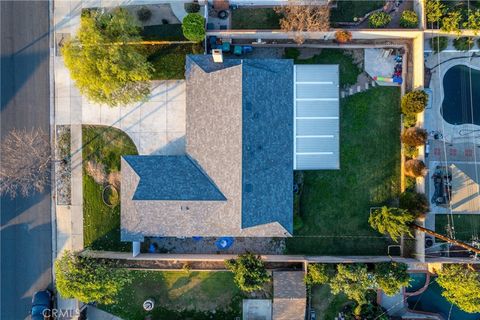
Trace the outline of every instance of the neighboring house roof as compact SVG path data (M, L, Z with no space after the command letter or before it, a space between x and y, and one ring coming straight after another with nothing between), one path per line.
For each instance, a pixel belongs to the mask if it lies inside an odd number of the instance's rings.
M306 288L304 280L304 271L275 271L273 274L273 320L305 320L306 302Z
M450 166L452 173L452 191L451 208L454 213L475 214L479 214L480 203L479 188L480 168L480 164L476 163L456 162Z
M125 160L140 178L139 183L134 193L133 200L176 200L181 201L191 200L205 201L203 200L218 201L227 200L211 180L189 156L181 155L183 156L124 156Z
M211 56L188 56L186 66L186 149L188 156L178 157L143 157L131 156L122 158L122 241L142 241L144 236L288 236L293 230L293 60L266 59L262 60L226 60L222 64L214 63ZM170 190L167 182L173 179ZM194 182L189 186L190 178Z

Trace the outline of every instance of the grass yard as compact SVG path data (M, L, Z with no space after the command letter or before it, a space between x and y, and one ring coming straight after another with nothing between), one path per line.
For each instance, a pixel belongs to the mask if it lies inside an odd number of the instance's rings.
M233 10L231 19L231 29L280 29L280 20L282 16L276 13L273 8L256 8L243 7Z
M199 54L203 53L203 48L198 44L171 44L167 45L155 45L148 49L150 53L147 60L152 63L154 70L152 77L155 80L185 79L185 62L187 54Z
M85 168L89 159L104 165L106 174L113 173L120 171L120 156L130 154L138 154L136 147L128 136L120 130L114 128L102 126L88 126L82 127L83 141L83 150L82 152L84 164L83 177L83 199L84 221L84 243L85 247L97 250L131 251L131 243L120 242L120 204L112 208L104 203L102 197L103 185L99 184L87 173Z
M289 254L356 255L385 255L390 240L373 230L368 223L370 208L374 206L380 206L398 198L400 186L400 89L391 87L377 87L341 100L340 109L340 170L324 171L304 171L304 180L302 194L300 198L300 215L304 225L294 232L294 238L287 238L287 250Z
M330 18L331 24L335 25L335 23L342 22L354 22L355 17L359 18L372 11L381 8L385 5L386 1L382 1L370 0L367 1L357 0L350 1L336 0L337 8L332 8L330 12Z
M464 214L453 214L453 224L454 226L456 239L463 241L471 241L473 236L478 236L480 233L480 215ZM447 230L448 223L448 219L449 215L443 214L436 214L435 217L435 231L441 234L448 235Z
M135 320L143 320L147 314L151 314L153 319L167 319L171 320L180 319L198 320L203 319L234 319L241 314L241 304L243 295L233 282L233 274L229 272L189 272L130 271L134 278L133 282L122 291L115 305L102 306L103 309L124 319ZM147 298L154 298L156 304L153 312L149 313L143 310L142 305Z
M173 80L185 78L185 63L186 55L191 54L203 54L203 48L201 44L183 43L177 44L153 45L142 46L140 50L145 50L147 55L147 59L153 66L154 70L152 76L152 80ZM183 35L181 24L164 24L160 25L147 26L142 29L141 35L144 40L175 41L188 41Z
M342 310L345 305L351 301L343 294L335 295L331 294L329 285L321 285L319 286L313 286L311 294L312 296L311 300L312 308L315 310L318 320L328 320L335 319Z
M147 26L143 27L140 33L141 37L145 40L153 40L176 41L187 41L183 34L182 28L182 24L163 24L161 25L157 25Z
M353 62L352 58L343 52L343 50L333 49L322 49L321 53L307 59L295 59L295 64L339 64L340 72L340 85L343 87L353 85L357 82L357 77L361 74L362 70Z

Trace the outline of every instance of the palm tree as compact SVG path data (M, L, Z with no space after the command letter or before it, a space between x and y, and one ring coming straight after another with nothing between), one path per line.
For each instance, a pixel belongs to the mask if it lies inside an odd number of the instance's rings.
M370 215L369 220L370 225L376 230L383 234L388 235L395 241L398 242L397 238L403 234L407 234L412 236L411 230L411 226L415 220L416 216L406 210L398 208L389 208L385 206L378 209L373 210Z

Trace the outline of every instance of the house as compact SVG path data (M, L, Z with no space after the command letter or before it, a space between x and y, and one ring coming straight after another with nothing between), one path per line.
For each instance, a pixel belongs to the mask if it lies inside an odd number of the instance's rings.
M191 55L186 58L186 154L178 156L124 156L121 161L122 181L121 206L121 240L140 242L146 237L164 236L173 237L213 236L258 237L287 237L293 234L293 169L338 169L338 66L294 66L293 61L286 59L230 59L217 64L209 55ZM331 79L325 82L325 75Z

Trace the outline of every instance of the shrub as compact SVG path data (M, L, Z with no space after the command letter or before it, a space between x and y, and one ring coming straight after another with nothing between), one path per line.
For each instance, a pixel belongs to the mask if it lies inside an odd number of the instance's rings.
M371 213L368 221L372 228L385 235L389 235L396 243L399 237L404 234L412 235L410 228L410 224L412 224L416 218L415 215L403 209L397 208L389 208L385 206L378 209L373 210Z
M426 167L423 161L416 159L410 159L405 162L405 174L412 177L421 177L426 175L426 171L427 171Z
M402 98L401 104L402 112L405 114L414 114L422 112L427 104L428 100L428 95L422 90L416 90L406 94Z
M407 190L400 195L399 203L399 207L417 216L422 216L426 214L429 210L429 204L427 199L425 195L412 190Z
M462 18L461 13L458 11L452 11L447 13L447 15L443 16L442 20L441 21L441 30L445 31L446 32L455 32L458 34L460 31L460 25Z
M142 7L138 10L137 11L137 16L140 21L145 22L151 19L152 14L151 10L146 7Z
M200 5L197 3L191 2L193 3L186 3L184 4L184 8L187 13L198 13L200 10Z
M196 42L202 41L205 37L205 20L202 16L197 13L189 13L183 18L182 28L184 36L189 40Z
M416 185L416 179L412 177L406 176L405 179L405 187L407 191L415 191Z
M466 20L463 24L463 28L473 30L474 34L477 35L479 30L480 30L480 10L473 10L469 9L468 11L468 15L467 22Z
M257 290L262 289L264 284L270 281L270 277L261 258L250 253L241 254L237 259L226 260L225 263L227 269L234 273L234 281L239 288L243 291L250 292Z
M404 12L403 10L400 20L400 26L404 28L417 28L418 26L418 17L416 13L416 12L409 10L405 10Z
M306 276L305 277L305 283L308 285L319 285L328 283L334 274L334 270L332 269L331 265L325 264L309 264L308 267L308 271Z
M85 167L86 172L89 176L93 178L94 181L98 184L102 185L106 182L107 177L104 164L102 163L97 162L94 160L88 160Z
M56 287L61 296L65 298L74 298L86 303L95 302L103 304L111 304L116 301L116 297L124 285L131 282L131 278L128 272L124 269L117 268L113 263L106 260L100 260L92 258L84 257L68 252L67 252L55 261Z
M453 44L456 49L460 51L466 51L470 50L473 46L474 45L474 41L473 38L469 37L459 37L461 38L454 39Z
M284 57L288 59L292 59L296 60L299 57L300 53L299 49L295 48L285 48L284 53Z
M418 148L413 146L405 145L404 146L404 151L405 157L410 158L416 158L418 155Z
M462 310L469 313L475 313L480 312L480 274L470 266L458 264L444 264L441 270L437 270L438 277L437 282L444 290L441 295Z
M448 38L446 37L441 36L437 36L435 37L430 39L430 43L433 51L436 53L438 53L446 49L448 45Z
M426 13L427 22L431 23L433 26L433 23L438 22L440 21L445 11L445 5L439 0L427 0L425 9Z
M347 43L351 41L352 39L352 35L350 31L346 30L340 30L335 33L335 38L338 43Z
M387 296L393 296L399 292L402 287L408 286L410 280L410 276L407 272L408 267L405 263L387 262L375 264L375 278L378 285L380 289L382 289Z
M369 18L369 26L372 28L382 28L388 25L391 21L391 16L384 12L376 12L372 14L371 14Z
M402 133L401 139L403 143L409 146L413 146L415 147L424 145L427 140L427 131L424 129L416 127L412 127L407 129Z
M409 128L415 126L417 121L417 117L415 113L408 113L410 114L405 114L403 118L403 125L405 128Z

